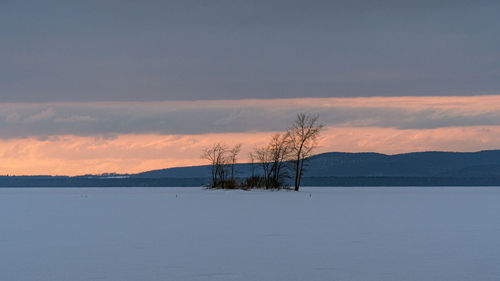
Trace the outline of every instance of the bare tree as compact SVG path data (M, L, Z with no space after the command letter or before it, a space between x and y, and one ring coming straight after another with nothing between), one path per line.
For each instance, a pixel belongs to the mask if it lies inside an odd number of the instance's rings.
M254 172L254 164L255 160L256 156L255 158L255 154L254 152L250 152L249 151L248 156L250 160L251 168L251 176L253 179L255 175Z
M286 133L280 133L273 135L268 145L257 148L254 154L256 158L259 162L263 169L264 175L264 180L266 188L280 188L284 186L287 175L286 171L286 162L289 161L291 149L288 134Z
M209 147L204 148L202 152L201 158L210 161L212 181L211 186L213 188L219 186L219 184L224 184L225 178L225 167L227 160L226 158L227 148L223 143L217 143Z
M270 188L271 168L271 162L272 160L271 153L268 146L262 146L255 149L255 155L261 166L262 166L264 179L266 188Z
M292 155L291 154L292 150L290 145L289 134L287 133L279 133L272 136L271 140L268 146L271 154L272 166L271 165L272 183L273 187L278 188L283 187L286 179L288 175L285 170L287 161L289 161Z
M234 180L234 167L237 160L237 158L241 150L242 144L237 144L227 152L229 152L229 157L231 168L231 180L235 181Z
M319 115L312 115L304 113L298 113L295 121L292 127L289 128L288 132L290 143L294 156L295 175L294 182L294 190L298 192L300 185L304 167L304 163L307 157L311 156L312 152L317 145L317 140L323 127L324 126L318 122Z

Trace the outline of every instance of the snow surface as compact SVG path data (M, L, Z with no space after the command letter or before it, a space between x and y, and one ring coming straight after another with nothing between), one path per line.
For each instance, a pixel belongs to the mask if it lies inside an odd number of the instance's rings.
M119 281L176 280L272 280L276 281L309 280L357 280L361 281L450 280L500 280L500 188L493 187L327 188L304 188L302 192L212 191L195 188L82 188L0 189L0 281L46 281L113 280Z

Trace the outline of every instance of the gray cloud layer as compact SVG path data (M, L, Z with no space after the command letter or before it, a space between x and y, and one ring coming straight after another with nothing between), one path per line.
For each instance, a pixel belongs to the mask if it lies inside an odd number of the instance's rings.
M422 107L418 109L379 106L369 107L324 106L319 103L306 106L295 104L289 101L279 102L274 101L261 103L223 101L219 102L199 101L201 102L115 103L86 103L0 104L0 138L29 137L27 136L44 137L55 135L76 135L89 136L138 133L177 134L192 134L284 130L294 118L295 114L300 111L319 113L323 123L328 126L364 127L369 126L405 129L424 129L457 126L500 126L500 109L492 109L471 111L458 108Z
M363 0L304 1L290 0L242 1L238 0L207 1L181 0L162 1L102 0L74 1L58 0L36 1L0 1L0 101L133 101L306 97L396 95L457 95L473 93L500 93L500 38L497 33L500 28L500 1Z

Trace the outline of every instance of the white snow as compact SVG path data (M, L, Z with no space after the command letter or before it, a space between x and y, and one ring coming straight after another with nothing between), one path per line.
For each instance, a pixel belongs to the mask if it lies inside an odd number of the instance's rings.
M291 281L295 280L424 281L500 280L500 187L446 187L360 188L347 187L343 188L304 188L302 192L212 191L196 188L80 188L0 189L0 281L68 281L91 280L138 281L161 280L256 280Z

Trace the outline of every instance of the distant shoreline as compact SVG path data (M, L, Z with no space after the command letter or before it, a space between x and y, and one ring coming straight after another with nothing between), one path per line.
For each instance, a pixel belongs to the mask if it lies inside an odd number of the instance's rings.
M476 152L419 152L391 155L375 153L350 153L334 152L318 154L309 158L308 165L302 180L302 186L500 186L500 150L489 150ZM156 170L133 174L119 174L109 173L97 175L67 176L50 176L46 175L24 176L0 176L0 187L163 187L204 186L210 183L210 166L203 166L180 167ZM235 165L235 178L243 179L251 175L262 173L260 164L241 163Z
M35 176L0 176L0 188L5 188L22 187L26 188L47 187L146 187L200 187L205 185L209 182L210 178L97 178L48 176L40 178ZM444 186L500 186L500 177L398 177L305 177L303 180L303 186L322 186L326 187L355 186L371 186L375 187L380 186Z

